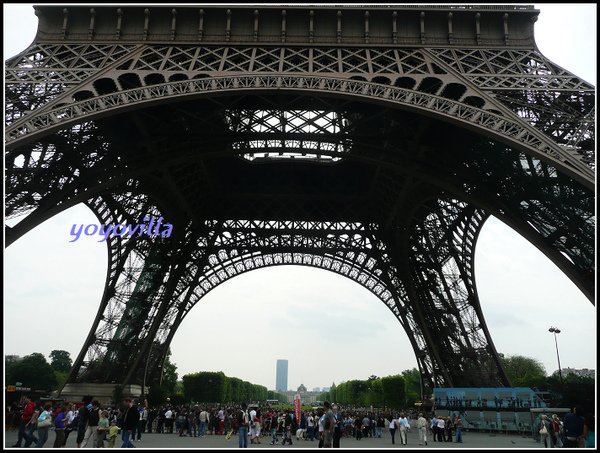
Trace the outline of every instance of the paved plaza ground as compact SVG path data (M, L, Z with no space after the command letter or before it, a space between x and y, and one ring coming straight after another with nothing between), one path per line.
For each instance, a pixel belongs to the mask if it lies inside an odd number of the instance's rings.
M359 441L352 438L341 438L341 448L360 449L389 448L404 449L414 449L465 448L470 449L493 448L541 448L540 443L536 443L531 437L523 437L517 434L494 434L478 432L463 432L463 443L437 442L429 442L427 447L418 445L418 433L414 429L408 433L408 446L400 446L398 434L396 437L396 444L392 445L389 431L384 438L366 438ZM195 448L218 449L238 448L238 439L236 435L227 441L224 436L215 436L211 435L200 438L180 437L176 434L144 434L141 442L133 442L137 448ZM253 445L249 443L248 448L256 448L269 449L278 448L282 449L297 448L318 448L318 441L313 442L293 439L293 444L284 446L279 445L271 446L269 437L263 437L260 445ZM5 447L10 447L15 444L17 437L17 431L7 431L5 435ZM71 433L66 446L75 448L75 441L76 433ZM55 438L54 432L50 432L45 448L51 448ZM122 444L118 441L117 446Z

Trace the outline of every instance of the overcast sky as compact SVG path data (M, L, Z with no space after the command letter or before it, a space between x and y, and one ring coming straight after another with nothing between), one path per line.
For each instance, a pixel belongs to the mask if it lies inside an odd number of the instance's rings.
M274 389L276 359L289 359L289 389L297 388L302 382L309 390L350 379L364 379L373 374L380 376L391 375L416 366L416 360L407 336L394 316L379 299L355 282L323 270L293 266L281 266L246 273L223 284L207 295L186 318L171 344L173 362L178 366L179 375L200 370L219 371ZM558 339L562 367L596 368L596 309L571 282L537 249L496 219L490 219L483 228L476 249L475 274L483 310L497 350L507 355L520 354L539 359L549 373L557 369L556 349L548 327L555 326L562 330ZM96 217L82 205L61 213L29 233L7 249L4 256L4 353L22 355L42 351L47 357L52 349L65 349L76 357L91 326L101 299L107 264L106 245L84 237L73 243L68 242L71 225L97 223ZM543 54L562 67L596 86L596 4L537 4L541 12L535 26L538 46ZM23 51L33 40L38 22L31 5L4 5L4 59Z

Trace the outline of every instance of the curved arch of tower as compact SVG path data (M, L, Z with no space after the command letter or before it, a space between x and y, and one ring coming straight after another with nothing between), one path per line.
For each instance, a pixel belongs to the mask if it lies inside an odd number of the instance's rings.
M312 266L341 274L370 290L393 312L412 343L424 382L430 386L509 386L481 311L474 275L474 250L481 227L490 214L500 218L540 249L593 301L594 297L595 212L594 87L547 60L536 48L532 28L539 11L527 6L407 6L391 8L331 7L128 7L38 6L39 28L31 47L6 62L6 216L24 218L5 233L8 245L57 213L84 202L104 224L142 223L145 216L162 217L174 226L172 236L109 236L107 281L95 321L67 379L65 393L86 384L146 386L158 383L167 348L185 315L213 288L241 273L267 266L291 264Z

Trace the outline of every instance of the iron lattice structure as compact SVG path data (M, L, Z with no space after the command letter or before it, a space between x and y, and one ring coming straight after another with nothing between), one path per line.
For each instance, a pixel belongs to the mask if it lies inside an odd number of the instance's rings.
M145 215L162 216L175 226L171 237L111 236L108 240L108 275L95 322L68 377L68 383L153 384L160 380L162 363L171 340L187 313L212 289L238 274L267 266L290 264L313 266L344 275L370 290L394 313L412 343L424 381L430 386L509 386L483 317L474 278L474 250L480 228L490 214L500 218L538 247L593 301L594 297L595 210L594 87L546 59L535 46L533 26L539 12L529 6L412 6L398 7L214 7L36 7L40 28L30 48L6 62L6 217L23 216L18 225L6 229L7 245L58 212L85 202L102 223L140 222Z

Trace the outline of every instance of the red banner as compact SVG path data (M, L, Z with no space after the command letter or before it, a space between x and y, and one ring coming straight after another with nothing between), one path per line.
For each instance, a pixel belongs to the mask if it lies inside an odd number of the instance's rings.
M301 399L300 394L296 394L294 397L295 414L297 426L298 425L300 424L301 412Z

